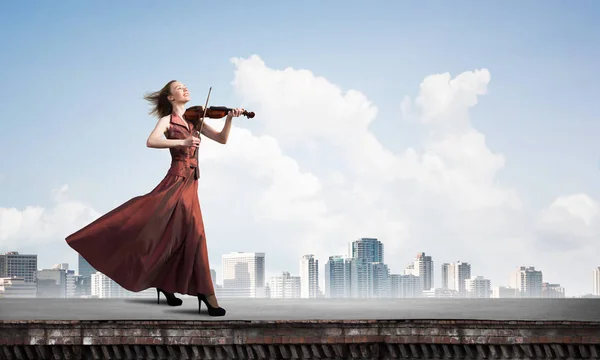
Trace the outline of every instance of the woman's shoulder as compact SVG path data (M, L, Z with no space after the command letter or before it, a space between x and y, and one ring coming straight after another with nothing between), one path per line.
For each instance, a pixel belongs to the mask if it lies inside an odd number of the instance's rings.
M171 116L170 114L159 118L158 121L159 124L167 125L168 126L170 124L171 120Z

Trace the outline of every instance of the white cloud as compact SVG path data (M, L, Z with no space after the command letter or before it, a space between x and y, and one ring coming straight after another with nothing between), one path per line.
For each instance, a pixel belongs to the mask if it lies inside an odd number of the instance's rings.
M487 86L491 79L491 75L487 69L471 71L464 72L452 79L450 73L437 74L426 77L420 87L420 95L414 100L414 105L420 109L420 121L424 123L429 123L436 122L437 125L442 122L449 122L456 126L460 126L469 127L468 120L468 109L477 104L478 96L483 95L487 93ZM410 110L412 103L409 98L405 98L400 107L405 111Z
M465 72L453 78L447 73L425 77L414 100L405 96L400 105L405 117L416 120L428 129L428 136L423 139L423 151L409 148L397 154L384 147L369 127L377 117L377 108L358 90L344 90L307 70L269 68L257 55L244 59L233 59L235 74L232 84L243 105L257 113L253 121L261 125L255 133L243 128L244 121L236 121L226 146L204 140L202 144L200 195L212 262L220 278L220 254L232 251L266 251L268 271L272 274L285 269L297 274L298 260L303 253L315 253L323 266L329 255L346 253L348 242L359 237L378 237L385 243L387 263L396 274L421 250L433 255L437 273L441 263L460 260L472 263L474 275L490 276L494 284L506 285L511 270L525 262L566 269L568 265L550 265L536 249L541 238L575 236L583 248L600 251L592 240L598 233L598 204L585 195L560 197L547 209L538 214L526 211L516 190L499 184L496 176L506 165L506 157L488 147L485 136L472 126L469 111L486 92L491 76L487 69ZM98 215L93 209L65 197L65 192L58 192L54 208L0 209L0 240L46 241L64 237L76 227ZM543 269L552 283L571 279L560 272ZM581 282L571 285L582 289Z
M54 206L48 209L38 206L29 206L21 210L14 208L0 208L0 241L4 248L15 248L40 244L54 241L58 238L64 238L72 231L101 215L86 204L68 198L68 185L63 185L62 187L53 191Z
M589 246L595 246L598 242L598 236L600 233L600 210L598 202L594 200L586 194L581 193L577 194L567 195L557 197L548 207L540 212L538 219L537 227L540 234L546 234L545 240L553 240L554 247L558 247L563 251L576 251Z

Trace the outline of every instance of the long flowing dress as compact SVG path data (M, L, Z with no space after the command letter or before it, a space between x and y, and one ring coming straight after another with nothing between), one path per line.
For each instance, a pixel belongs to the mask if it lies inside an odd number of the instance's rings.
M66 242L98 271L106 275L127 290L138 292L154 286L169 292L195 296L199 294L215 294L210 271L204 225L198 197L198 148L190 147L169 148L172 161L165 177L151 192L134 198L114 209L66 238ZM170 120L170 126L166 134L167 139L184 139L192 135L200 137L198 131L174 112Z

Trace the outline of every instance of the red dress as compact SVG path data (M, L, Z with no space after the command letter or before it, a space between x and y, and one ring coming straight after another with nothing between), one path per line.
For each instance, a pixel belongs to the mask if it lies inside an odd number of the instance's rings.
M127 290L138 292L151 287L159 288L169 292L192 295L203 294L209 295L214 293L209 264L204 225L198 197L198 181L199 175L197 149L192 147L169 148L172 160L171 166L163 180L149 193L134 198L114 209L65 239L67 243L97 270L106 275ZM185 121L173 112L170 122L170 127L165 136L169 139L184 139L192 135L199 137L198 130L188 130Z

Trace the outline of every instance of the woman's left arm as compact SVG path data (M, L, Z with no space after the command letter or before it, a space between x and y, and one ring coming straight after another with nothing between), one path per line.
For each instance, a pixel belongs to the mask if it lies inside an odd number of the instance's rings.
M219 143L223 144L227 143L232 123L232 117L239 117L242 113L244 109L236 108L229 112L226 118L225 123L222 130L218 132L212 127L205 123L203 124L201 133L210 139Z

